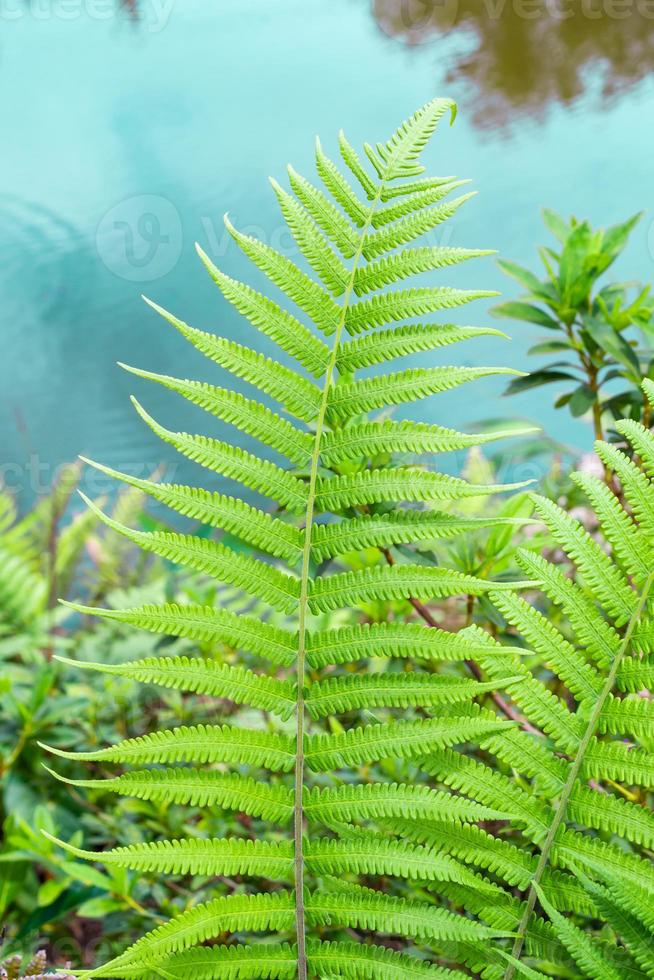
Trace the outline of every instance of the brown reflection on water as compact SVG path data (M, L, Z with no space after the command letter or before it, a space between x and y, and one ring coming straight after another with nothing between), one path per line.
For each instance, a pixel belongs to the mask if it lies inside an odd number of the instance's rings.
M447 54L446 81L462 89L462 98L478 126L506 127L517 114L542 119L550 103L573 104L593 86L593 95L604 103L624 93L654 71L654 2L647 0L467 0L372 0L373 13L381 30L411 46L436 42L454 34L454 53Z

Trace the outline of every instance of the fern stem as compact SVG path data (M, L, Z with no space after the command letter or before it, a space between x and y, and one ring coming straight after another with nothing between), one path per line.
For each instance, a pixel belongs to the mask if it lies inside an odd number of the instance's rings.
M311 542L314 519L316 489L320 461L322 437L324 432L330 388L335 374L340 343L355 282L355 275L362 257L364 241L371 226L372 219L381 200L385 184L382 180L368 210L365 222L361 229L357 250L353 257L349 280L346 286L329 362L326 370L310 465L301 574L298 620L297 701L296 752L294 814L295 883L298 980L307 980L308 970L306 947L306 921L304 895L305 866L303 843L305 823L303 804L303 792L305 776L304 740L309 721L305 701L307 620L310 572L311 568Z
M578 779L589 744L596 732L601 714L608 697L612 693L621 664L629 648L632 636L647 602L654 580L654 570L648 575L637 604L631 616L625 633L601 692L595 704L585 731L573 760L547 835L542 848L541 853L531 884L524 912L518 928L518 933L512 951L513 959L519 960L523 950L527 929L534 911L537 899L537 889L549 864L552 850L559 830L565 819L570 798ZM516 973L516 965L510 963L504 975L504 980L513 980Z

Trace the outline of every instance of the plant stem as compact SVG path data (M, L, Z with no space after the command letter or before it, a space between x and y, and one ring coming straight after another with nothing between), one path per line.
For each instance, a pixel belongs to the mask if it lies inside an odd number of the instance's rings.
M330 358L325 375L321 402L316 423L316 429L309 474L308 493L301 572L298 621L297 700L296 753L294 810L295 885L298 980L307 980L308 972L306 949L306 920L304 898L305 868L303 842L305 823L303 803L303 793L305 774L305 761L304 740L308 725L305 701L307 618L311 563L311 543L315 509L315 499L321 451L321 445L326 419L330 388L337 369L338 353L355 280L355 274L362 256L364 240L371 226L373 216L381 199L385 183L381 181L360 232L358 247L353 259L348 282L344 292L343 300Z
M569 802L580 774L586 751L596 731L603 708L614 687L618 671L629 647L633 633L647 602L654 580L654 570L648 576L623 638L601 692L595 704L587 726L572 763L549 829L530 888L524 912L518 928L518 933L512 952L514 959L519 960L524 946L526 934L537 900L536 888L540 883L549 863L553 847L559 830L565 819ZM504 980L513 980L516 972L516 966L510 963L505 973Z

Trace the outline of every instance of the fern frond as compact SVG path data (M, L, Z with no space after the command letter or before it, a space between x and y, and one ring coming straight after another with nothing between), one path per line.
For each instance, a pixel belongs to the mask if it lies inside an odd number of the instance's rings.
M294 902L292 892L278 891L272 894L236 895L217 898L182 913L166 924L158 927L140 939L122 954L99 969L80 974L82 978L109 977L129 967L140 969L163 964L170 955L190 948L227 932L240 931L259 932L289 929L293 924Z
M489 598L508 620L521 634L535 651L543 657L545 663L552 668L577 699L593 701L600 693L602 685L601 675L586 660L582 653L569 643L545 616L522 598L510 592L490 592Z
M268 335L316 377L322 376L329 362L330 349L309 330L275 304L249 287L226 276L212 264L210 271L226 298L256 326ZM338 322L340 309L325 291L289 259L257 239L239 232L225 215L225 226L232 237L246 254L286 296L305 312L318 327L328 334L334 331Z
M470 192L451 201L438 204L420 213L408 216L391 225L366 235L363 246L363 256L370 261L409 243L434 229L454 215L462 205L475 196L475 192Z
M613 471L619 477L625 499L631 508L639 523L647 531L648 537L654 535L654 501L652 501L651 484L647 477L632 460L627 457L624 453L607 443L599 441L595 445L595 449L607 468Z
M293 861L293 849L290 841L269 842L231 837L227 839L204 839L194 838L167 840L129 845L100 852L86 851L46 834L47 838L75 857L131 870L178 875L222 876L229 875L248 875L284 880L290 878Z
M301 558L301 532L294 526L240 500L231 497L197 488L173 484L159 484L126 474L82 457L83 461L109 476L122 481L140 490L159 502L185 516L238 537L257 549L294 564Z
M343 294L349 279L348 271L336 255L306 210L272 178L271 183L276 195L283 215L304 257L332 293L337 296Z
M236 587L279 610L289 613L295 608L299 595L299 580L262 561L237 552L225 545L207 538L167 531L141 532L125 527L102 512L85 495L81 494L87 505L105 524L146 551L205 574Z
M297 651L297 642L294 634L251 617L236 614L206 606L169 603L161 605L147 605L130 609L101 609L62 601L62 604L83 614L100 616L118 622L127 623L152 632L211 642L225 643L237 649L260 656L279 666L291 666Z
M498 934L479 923L430 904L390 896L352 885L341 885L338 891L330 892L323 890L311 894L307 900L307 912L311 922L316 925L337 925L372 930L424 940L482 940Z
M582 785L577 785L571 794L568 806L570 818L583 826L614 834L627 841L632 841L646 848L652 848L654 844L654 816L651 811L638 804L616 797L599 793Z
M368 210L360 201L346 179L332 160L327 157L322 148L319 137L317 138L315 151L317 172L326 187L345 212L359 228L366 223Z
M642 657L633 657L622 660L617 678L617 685L620 690L629 693L636 693L643 690L648 690L654 687L654 658Z
M484 805L501 812L509 810L514 820L522 821L537 834L542 834L549 826L549 813L546 807L506 776L471 757L464 756L447 749L441 749L436 752L432 752L421 760L420 766L423 771L436 778L451 789L464 793Z
M472 485L463 479L436 472L430 472L408 467L399 467L391 470L370 470L329 478L319 477L317 483L316 496L317 506L326 512L338 513L350 508L379 503L422 502L463 499L473 497L492 495L516 489L521 489L528 484L522 483L499 485Z
M289 719L295 709L296 701L295 685L290 681L256 674L252 671L239 666L233 666L198 657L179 656L175 657L153 657L122 664L107 664L72 660L57 656L59 661L79 669L93 670L149 684L156 684L166 688L228 700L274 714L285 720Z
M326 971L336 971L335 975L350 980L463 980L464 974L459 972L428 964L414 956L404 955L394 950L383 947L351 942L319 942L311 941L308 946L308 956L311 967L322 975L326 975Z
M158 980L162 977L173 977L177 980L262 980L291 980L296 974L297 950L286 943L279 944L266 942L253 945L230 945L198 946L153 962L151 966L145 964L141 966L130 964L116 969L116 976L130 980Z
M450 287L421 287L380 294L354 304L349 307L345 322L348 333L355 335L374 327L384 326L391 323L424 315L443 310L454 309L478 299L491 297L497 295L495 291L457 289Z
M339 840L322 838L307 843L306 857L308 864L315 873L339 878L350 872L362 875L390 876L402 879L425 881L449 880L476 885L478 879L457 861L436 849L384 838L369 832L360 832Z
M609 964L590 938L555 909L546 897L543 890L537 886L539 901L547 914L562 942L570 952L586 977L592 980L621 980L621 975Z
M339 786L335 789L321 789L317 787L305 792L304 809L309 819L321 822L329 826L346 822L388 818L447 820L464 823L501 817L502 812L481 804L418 784L408 785L393 783L370 783Z
M296 196L304 206L315 222L346 258L350 258L355 254L358 243L357 233L348 220L320 189L316 187L289 165L288 169L289 181ZM346 189L344 198L352 208L355 224L360 220L361 207L353 192L349 195ZM340 184L338 190L339 194L341 190Z
M271 498L294 513L302 513L306 505L306 490L301 481L288 471L270 462L229 444L209 437L168 430L158 423L132 398L133 403L138 413L155 434L188 458L217 473Z
M170 323L203 354L237 377L254 386L277 401L291 414L304 421L312 421L316 414L320 403L320 393L314 384L274 360L235 342L191 327L150 300L145 301Z
M365 334L341 345L338 356L337 365L341 373L348 373L361 368L370 367L392 361L400 357L437 349L484 335L506 337L506 335L491 328L472 327L453 324L412 324Z
M312 718L318 719L330 715L377 707L417 707L428 708L444 704L454 704L460 701L467 701L503 685L495 680L483 683L462 678L412 671L408 673L358 674L335 677L312 684L306 700L306 707ZM512 678L507 678L505 683L510 682Z
M528 587L531 582L492 583L448 568L419 565L374 566L374 567L322 577L314 581L309 599L310 608L315 613L326 612L341 608L360 605L367 602L414 597L423 600L460 595L480 595L492 589Z
M315 376L320 378L326 367L329 355L328 348L294 317L276 303L247 285L222 273L198 246L198 251L211 277L227 300L258 329L267 335ZM328 332L333 332L338 318L338 309L329 295L286 258L255 239L239 235L226 217L226 229L246 253L268 276L278 286Z
M612 548L612 554L627 574L633 577L637 585L642 585L646 579L654 556L646 538L638 533L638 528L621 505L614 493L601 480L584 473L574 473L571 478L583 491L589 499L598 518L603 535Z
M139 377L156 382L181 395L191 402L232 425L283 455L300 467L307 465L311 451L311 437L290 422L259 403L240 394L202 382L183 380L139 369L120 363L125 370Z
M312 531L312 553L316 562L373 547L386 548L396 544L447 539L482 529L509 525L515 522L505 518L462 518L437 511L397 510L385 514L371 515L330 524L315 524ZM523 523L518 519L515 524Z
M585 753L583 768L584 775L589 779L611 779L618 782L647 788L654 788L654 754L621 742L612 742L608 743L593 739Z
M477 719L447 715L441 718L413 721L404 721L373 724L352 728L341 734L323 734L309 737L305 750L306 763L313 771L326 772L350 766L359 766L386 758L398 758L409 759L424 755L435 749L464 742L475 741L492 732L500 731L512 723L499 720Z
M538 494L532 494L532 499L537 511L558 543L576 564L588 585L607 611L611 614L617 625L621 625L629 619L636 604L637 596L630 586L627 580L600 546L584 529L580 523L571 517L555 504Z
M411 402L453 389L467 383L484 378L500 375L514 375L522 373L511 369L495 368L457 368L445 366L427 369L413 369L348 383L339 383L331 389L328 404L329 417L343 420L368 413L383 407Z
M332 665L350 663L369 658L387 658L452 661L474 660L479 653L488 653L488 647L479 645L460 634L434 628L427 629L415 623L384 622L376 624L362 624L317 632L308 635L307 654L310 665L316 669Z
M257 766L279 772L290 772L295 764L295 745L293 739L285 735L247 729L226 725L200 725L189 727L184 725L168 731L160 731L126 740L107 748L83 752L70 752L40 743L42 748L59 757L81 761L103 761L126 765L169 764L179 762L186 762L198 765L209 763L222 763Z
M433 100L418 110L407 120L402 123L393 135L385 144L377 143L375 151L366 143L366 153L380 176L386 181L390 181L416 175L424 172L424 166L418 163L418 157L429 141L442 117L449 112L451 125L457 115L457 106L451 99L439 98Z
M339 133L339 148L344 161L363 189L369 201L373 200L378 192L376 185L365 170L356 151L348 141L342 129Z
M247 777L208 770L176 768L135 771L107 779L70 780L50 769L46 770L57 779L71 786L101 790L143 800L185 804L202 807L214 806L241 812L283 825L288 823L293 813L293 794L283 786L266 783Z
M541 581L541 587L557 605L561 607L567 615L580 640L586 644L588 650L600 667L605 667L613 661L620 644L619 634L605 619L576 583L567 578L562 571L551 564L541 556L521 550L518 555L518 562L525 572Z
M421 211L425 208L438 202L455 190L471 182L467 180L453 180L449 182L442 182L417 191L404 194L386 207L380 208L375 214L371 222L373 228L378 229L417 211Z
M354 279L354 289L357 295L364 295L404 279L423 273L453 266L469 260L494 254L492 250L480 250L439 246L404 249L397 253L368 263L357 269ZM441 189L437 187L430 191L422 192L422 194L438 193ZM450 189L457 183L445 185Z
M636 696L629 696L622 698L609 695L599 717L598 728L599 732L621 735L629 734L637 738L649 739L654 729L654 705L650 700Z

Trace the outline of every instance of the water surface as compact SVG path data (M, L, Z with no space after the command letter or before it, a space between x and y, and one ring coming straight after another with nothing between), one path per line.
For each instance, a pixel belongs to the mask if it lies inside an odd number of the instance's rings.
M479 194L440 239L454 245L496 247L503 255L533 266L537 244L546 238L538 213L543 205L608 224L651 205L654 22L634 13L626 18L524 19L513 4L410 0L282 0L274 5L262 0L183 0L114 6L106 0L80 0L78 4L0 2L3 153L0 157L0 460L6 481L28 497L45 486L57 466L81 453L139 474L175 462L174 478L197 481L198 471L161 444L132 413L130 392L163 424L229 437L234 433L163 391L121 372L117 360L171 374L217 380L220 374L140 302L143 291L194 325L248 342L253 337L247 324L223 301L194 256L195 240L232 276L247 278L247 263L224 235L222 214L281 248L289 248L267 177L282 178L287 161L309 174L315 132L334 153L336 132L343 125L352 141L385 139L397 122L436 93L458 98L462 112L453 130L442 130L429 153L430 170L472 178ZM581 448L591 445L588 426L552 409L550 388L504 400L502 380L490 380L420 404L421 418L462 427L500 416L537 419L554 438ZM512 345L489 338L456 350L457 362L527 367L526 350L539 334L537 328L515 324ZM630 279L652 280L651 215L640 225L616 273ZM451 284L514 291L489 259L446 275ZM496 325L481 304L458 317L461 321Z

